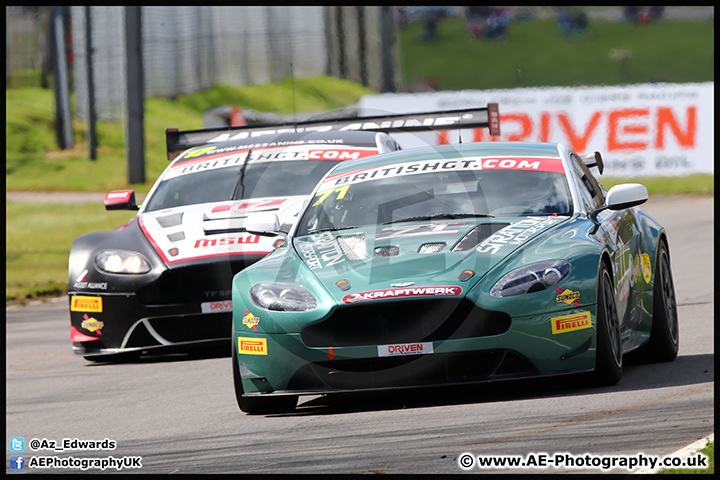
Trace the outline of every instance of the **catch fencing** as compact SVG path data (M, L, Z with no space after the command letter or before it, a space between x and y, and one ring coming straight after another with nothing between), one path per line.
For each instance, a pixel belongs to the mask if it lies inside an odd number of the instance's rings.
M369 6L143 6L141 10L141 39L143 62L144 96L173 98L220 84L239 86L275 82L291 75L302 78L326 74L355 81L379 91L391 91L395 82L392 11L391 7ZM76 117L86 120L89 105L87 56L88 18L95 109L99 120L123 120L127 87L126 70L125 6L74 6L66 8L66 45L76 103ZM51 68L40 65L49 63L49 29L50 7L6 7L8 46L6 60L6 85L22 71L33 72L41 70L44 79ZM19 50L22 41L33 44Z

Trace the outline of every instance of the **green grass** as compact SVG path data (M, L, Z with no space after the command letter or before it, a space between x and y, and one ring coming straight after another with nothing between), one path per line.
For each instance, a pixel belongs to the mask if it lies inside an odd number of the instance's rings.
M111 230L133 217L134 212L124 211L107 212L102 204L66 204L13 202L6 199L6 304L20 303L33 299L67 294L67 267L70 248L75 237L91 231Z
M629 178L607 177L600 176L599 180L603 187L607 190L615 185L623 183L640 183L646 186L650 196L660 194L677 194L700 195L714 195L714 175L706 174L692 174L687 176L665 177L641 177Z
M97 122L98 159L90 161L85 140L85 123L79 120L73 122L75 147L64 151L58 150L55 134L54 99L52 90L36 88L6 89L6 189L40 191L105 191L130 187L127 176L127 159L124 150L123 128L121 122ZM294 111L305 112L330 110L357 102L361 96L375 92L351 82L330 77L317 77L306 79L296 79L294 87L288 78L276 84L239 87L221 85L173 100L156 98L147 99L145 106L145 183L131 186L139 192L146 192L168 164L164 132L166 127L177 127L182 130L203 128L202 112L209 107L230 104L261 111L289 114Z
M562 36L555 19L534 20L527 23L513 23L507 28L506 40L477 42L469 37L465 20L448 18L439 22L436 39L424 44L419 39L423 22L413 22L398 33L398 42L401 76L404 84L409 86L434 76L441 90L471 90L502 89L520 87L629 84L660 81L676 83L714 81L714 21L662 21L638 26L625 22L591 20L589 30L581 36L568 39ZM631 54L624 71L620 62L611 58L609 53L614 49L626 50Z
M706 447L699 450L699 452L705 454L708 458L708 468L704 469L685 468L683 469L665 469L658 472L660 474L714 474L714 442L709 442Z

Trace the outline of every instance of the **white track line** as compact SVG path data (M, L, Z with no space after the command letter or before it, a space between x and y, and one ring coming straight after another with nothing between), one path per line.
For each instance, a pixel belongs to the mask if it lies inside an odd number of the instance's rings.
M714 433L711 434L673 453L669 456L685 458L693 454L706 446L708 442L714 442ZM639 474L643 474L656 473L662 469L653 470L648 468L645 468L638 471L633 472Z

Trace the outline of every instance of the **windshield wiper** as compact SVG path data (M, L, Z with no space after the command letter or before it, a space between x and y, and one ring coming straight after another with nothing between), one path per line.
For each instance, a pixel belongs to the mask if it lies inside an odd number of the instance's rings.
M490 218L494 218L494 216L489 214L457 213L453 214L443 213L444 214L421 216L409 217L397 220L395 220L383 223L383 225L405 222L413 221L432 220L442 218L454 219L463 218L475 217Z
M246 158L243 162L238 172L237 178L235 183L233 189L231 196L231 200L237 199L237 195L241 188L244 180L246 166L249 161L252 149L249 149Z
M319 229L311 230L307 232L308 235L322 232L333 231L337 231L351 229L358 228L355 226L348 226L344 227L327 227Z

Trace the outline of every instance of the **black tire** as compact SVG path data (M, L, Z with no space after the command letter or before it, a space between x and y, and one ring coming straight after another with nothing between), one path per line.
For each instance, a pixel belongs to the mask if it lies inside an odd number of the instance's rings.
M653 312L651 332L648 344L643 347L643 359L653 362L666 362L674 360L678 354L679 344L679 332L678 315L674 284L671 271L669 253L665 244L662 240L659 244L654 275L653 306Z
M623 361L622 344L620 332L620 324L615 299L613 282L607 267L603 261L599 274L598 283L596 325L597 329L596 344L596 365L593 378L595 384L604 386L617 384L623 375Z
M231 358L233 366L233 377L236 400L239 408L244 412L250 414L258 414L285 413L294 411L297 404L297 396L257 397L251 398L243 397L244 391L240 374L239 364L236 353L237 351L235 336L233 331L231 345L232 345Z

